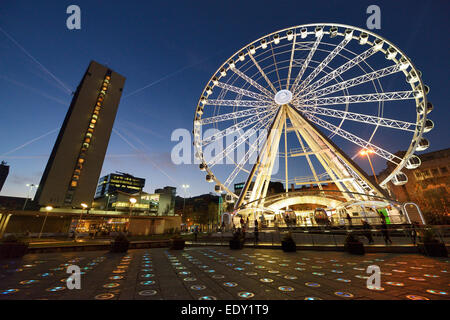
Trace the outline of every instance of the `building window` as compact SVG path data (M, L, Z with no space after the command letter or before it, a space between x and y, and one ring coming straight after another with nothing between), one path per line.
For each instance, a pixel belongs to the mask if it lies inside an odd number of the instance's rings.
M449 172L448 171L447 167L441 167L440 170L442 174Z

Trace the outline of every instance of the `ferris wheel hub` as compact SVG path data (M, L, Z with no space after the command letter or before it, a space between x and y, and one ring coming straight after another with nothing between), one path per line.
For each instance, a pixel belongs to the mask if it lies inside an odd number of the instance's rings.
M276 103L279 105L283 105L288 103L291 102L293 96L291 91L287 90L288 89L284 89L282 90L281 90L276 93L274 98Z

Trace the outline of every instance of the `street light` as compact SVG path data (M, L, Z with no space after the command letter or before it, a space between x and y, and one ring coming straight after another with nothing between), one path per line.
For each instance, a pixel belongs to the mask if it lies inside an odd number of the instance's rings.
M377 176L376 175L370 158L369 154L375 153L374 152L374 151L370 149L364 149L360 151L360 155L362 156L366 155L368 159L370 165L376 182L378 184Z
M44 224L45 225L48 214L52 209L53 211L53 207L51 206L47 206L45 207L46 213L46 217L45 215L44 221L41 228L38 238L40 239L44 228Z
M185 199L187 195L187 191L186 191L190 186L186 184L183 184L182 187L184 189L185 197L183 197L184 201L182 202L184 202L183 207L183 216L185 213Z
M132 209L134 205L137 201L137 199L132 197L129 199L130 203L130 218L132 215Z
M81 211L79 219L76 226L75 232L77 232L77 230L81 221L83 212L83 210L84 208L87 212L88 210L88 205L85 203L81 203L82 210ZM75 239L76 241L76 238Z
M27 202L30 197L30 195L32 191L32 190L35 186L37 189L38 185L32 184L26 184L27 187L29 187L28 193L22 210L25 210Z

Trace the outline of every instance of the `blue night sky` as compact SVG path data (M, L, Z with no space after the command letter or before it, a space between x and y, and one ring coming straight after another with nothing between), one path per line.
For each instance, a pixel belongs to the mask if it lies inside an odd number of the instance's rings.
M153 192L155 188L171 185L178 188L178 193L182 195L181 184L190 183L189 196L213 191L213 186L205 182L203 174L196 165L175 166L170 159L170 152L175 143L170 140L172 131L177 128L192 130L192 121L197 101L206 83L223 61L244 45L266 34L295 25L320 22L334 22L366 28L366 8L373 3L381 7L381 30L373 30L393 42L408 55L423 74L424 82L432 88L428 97L436 108L429 116L435 123L435 129L426 135L432 145L427 151L447 148L450 134L448 99L445 94L449 87L449 44L448 40L450 1L228 1L94 1L34 1L0 0L0 159L8 162L12 168L1 195L27 196L27 183L38 183L71 100L71 95L63 86L74 92L91 59L105 64L127 78L102 173L122 171L147 179L145 191ZM68 30L66 26L66 9L71 3L81 7L81 30ZM385 161L375 161L376 171L384 169Z

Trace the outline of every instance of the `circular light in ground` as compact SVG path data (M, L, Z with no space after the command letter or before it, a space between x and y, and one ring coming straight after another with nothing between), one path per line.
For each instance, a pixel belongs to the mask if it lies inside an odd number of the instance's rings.
M286 279L291 280L299 279L297 278L299 277L287 275L283 277Z
M282 286L278 287L279 290L285 292L291 292L295 290L293 287L285 286Z
M323 300L321 298L315 297L305 297L304 301L305 300Z
M220 275L216 274L212 276L212 278L217 279L223 279L224 277L224 275Z
M348 283L352 281L348 279L338 278L335 280L342 282Z
M64 287L56 286L58 287L54 287L46 289L46 291L52 292L56 292L60 291L65 290L65 287Z
M429 290L426 290L426 292L437 295L448 295L448 293L444 291L435 290L431 289L427 289Z
M239 292L238 295L239 297L247 299L254 297L254 293L250 292Z
M117 270L114 270L111 272L116 273L124 273L127 271L123 270L119 270L121 269Z
M248 273L244 273L249 276L254 276L258 274L255 272L246 272Z
M264 278L260 279L260 281L266 283L270 283L274 281L273 279L267 278Z
M195 281L198 279L191 277L186 277L188 278L184 278L183 280L188 282Z
M309 282L305 283L306 286L311 287L320 287L320 284L318 283L312 282Z
M19 282L21 285L27 285L39 282L39 280L26 280Z
M404 286L404 284L400 282L386 282L386 284L393 286Z
M199 300L217 300L217 298L213 296L203 296L198 299Z
M145 274L141 275L141 278L149 278L154 277L154 274L153 274L147 273L149 274Z
M14 293L19 291L19 289L5 289L7 290L0 291L0 294L5 295Z
M139 283L142 285L151 285L155 284L155 281L151 280L147 280L149 281L143 281Z
M118 283L108 283L102 286L105 288L114 288L120 286L120 284Z
M193 290L202 290L206 289L206 286L202 285L192 285L190 288Z
M426 279L425 278L417 277L409 277L410 280L417 281L426 281Z
M411 300L430 300L427 298L422 296L414 295L408 295L405 297Z
M236 287L238 284L234 282L224 282L223 285L227 287Z
M103 293L95 296L95 300L109 300L115 297L115 294L111 293Z
M338 296L346 298L350 298L354 297L354 295L350 293L344 292L336 292L334 293L337 297Z
M145 291L140 291L138 294L141 296L152 296L157 294L157 291L155 290L143 290Z
M366 287L370 290L379 291L384 291L385 289L381 287L373 286L370 285Z

